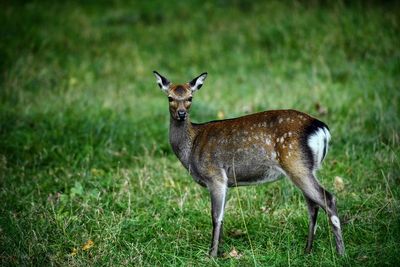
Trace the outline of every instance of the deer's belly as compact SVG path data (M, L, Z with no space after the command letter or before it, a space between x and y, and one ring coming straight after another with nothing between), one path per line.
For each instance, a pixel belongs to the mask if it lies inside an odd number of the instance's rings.
M231 177L231 179L229 179L229 186L240 186L253 185L265 183L270 182L272 182L281 178L283 174L280 170L274 167L268 167L261 173L254 173L251 171L244 172L235 177Z
M282 173L279 168L273 151L270 151L264 147L261 146L257 147L252 147L252 149L247 149L236 151L234 154L224 158L225 172L226 170L229 182L230 186L239 185L245 185L258 184L277 180Z
M241 185L245 185L258 184L262 183L271 182L277 180L282 173L279 168L276 161L275 161L269 157L267 152L260 149L258 150L254 150L253 153L237 154L235 155L235 159L230 162L225 162L225 170L227 174L228 178L228 182L230 186Z
M216 150L215 147L206 147L201 150L195 151L194 155L190 160L191 164L190 172L197 182L203 182L203 184L208 184L208 180L219 179L218 175L221 174L221 168L225 171L228 181L228 186L258 184L277 180L282 173L280 171L275 152L271 148L258 144L252 144L251 146L243 147L244 146L236 147L225 147Z

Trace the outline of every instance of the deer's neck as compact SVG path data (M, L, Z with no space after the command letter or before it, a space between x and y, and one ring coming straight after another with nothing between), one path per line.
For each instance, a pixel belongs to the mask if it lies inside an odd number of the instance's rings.
M189 163L189 157L191 152L193 140L195 135L195 132L189 117L184 121L178 121L170 117L170 131L169 133L170 143L174 152L184 166L188 169Z

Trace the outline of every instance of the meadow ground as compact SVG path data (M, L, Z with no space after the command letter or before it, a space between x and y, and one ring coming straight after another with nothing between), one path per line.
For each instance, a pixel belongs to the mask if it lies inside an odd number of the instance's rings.
M317 1L261 3L237 0L230 1L187 1L176 4L166 1L115 2L89 1L82 4L74 1L60 2L1 2L0 14L0 265L116 266L121 265L150 266L253 266L390 266L400 262L399 114L400 92L400 7L392 3L381 4L371 1L360 4L321 4ZM225 258L211 259L206 256L211 236L209 193L194 182L174 156L168 143L169 116L166 99L155 83L153 68L166 75L173 81L184 82L207 70L209 74L206 83L194 97L192 119L197 122L235 116L268 109L295 108L319 117L330 126L332 135L331 149L319 175L321 183L337 196L347 252L345 257L337 257L326 215L320 213L313 254L303 254L307 234L308 218L303 196L287 179L257 187L245 187L231 190L225 218ZM344 180L344 188L333 183L337 175Z

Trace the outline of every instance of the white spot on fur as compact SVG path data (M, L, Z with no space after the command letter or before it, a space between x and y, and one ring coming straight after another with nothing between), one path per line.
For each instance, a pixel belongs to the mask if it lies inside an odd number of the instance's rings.
M281 124L283 120L281 117L278 122L280 123L278 124Z
M281 137L280 139L280 143L283 143L284 141L284 137Z
M288 134L289 138L290 137L292 136L292 132L289 131Z
M266 144L269 145L271 144L271 142L269 138L266 138L265 141Z
M336 228L341 229L339 218L337 216L333 215L330 219L331 219L332 223Z

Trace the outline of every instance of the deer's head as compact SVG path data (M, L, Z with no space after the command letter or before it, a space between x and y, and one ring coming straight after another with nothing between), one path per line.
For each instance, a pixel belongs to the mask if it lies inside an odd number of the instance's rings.
M193 93L201 88L207 76L206 71L188 83L175 85L171 83L168 79L159 74L157 71L152 71L157 79L157 83L162 91L167 95L169 102L169 106L170 114L172 118L178 121L183 121L187 119L190 107L191 107Z

